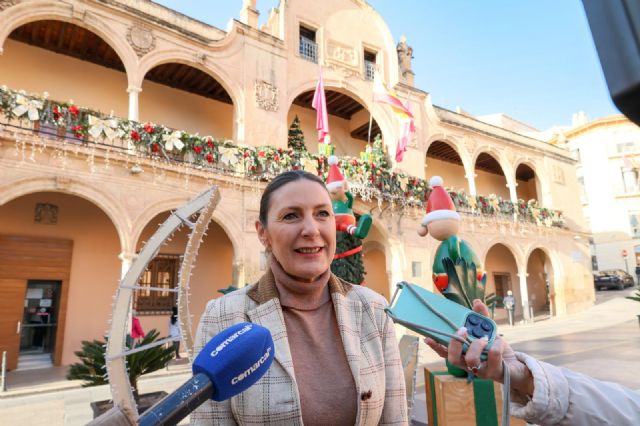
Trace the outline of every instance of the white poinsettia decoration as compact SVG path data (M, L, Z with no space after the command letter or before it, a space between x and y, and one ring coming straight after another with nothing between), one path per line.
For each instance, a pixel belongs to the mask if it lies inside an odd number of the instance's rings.
M38 120L40 111L43 107L43 102L35 99L29 99L24 96L17 94L15 98L16 107L12 109L13 114L19 117L26 113L30 121L34 121Z
M108 140L112 140L121 135L121 132L119 131L118 120L113 118L109 119L102 119L92 115L89 115L88 118L88 133L95 139L99 138L103 133Z
M184 147L184 143L181 141L182 133L181 131L175 131L168 134L164 134L162 137L164 144L165 150L170 151L175 149L180 152Z
M221 155L220 160L223 164L228 165L235 165L238 161L237 153L237 149L234 147L224 147L220 149Z

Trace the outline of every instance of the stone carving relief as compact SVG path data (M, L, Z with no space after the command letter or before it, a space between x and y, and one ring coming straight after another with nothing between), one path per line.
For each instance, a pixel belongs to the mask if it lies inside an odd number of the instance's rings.
M0 0L0 11L6 9L19 3L19 0Z
M149 52L154 49L156 43L156 39L151 30L145 27L141 26L133 26L128 29L127 34L127 39L130 44L140 58Z
M553 181L558 184L565 185L565 177L563 169L559 166L557 165L553 165L552 167Z
M346 44L339 42L335 40L329 39L326 46L326 66L347 76L354 76L360 74L360 63L359 56L355 48Z
M57 224L58 210L58 206L51 204L37 203L35 209L35 213L34 222L41 224L48 224L53 225Z
M255 96L256 104L261 108L267 111L277 112L278 108L278 102L277 98L278 94L278 89L272 84L262 80L256 80L255 85Z

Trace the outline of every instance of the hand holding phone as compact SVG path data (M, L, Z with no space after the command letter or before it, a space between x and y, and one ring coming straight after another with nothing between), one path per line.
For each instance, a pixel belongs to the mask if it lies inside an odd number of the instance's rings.
M475 340L487 336L488 344L480 359L486 359L486 353L496 339L497 327L494 321L463 306L411 283L402 282L397 284L397 289L392 299L390 307L385 310L393 321L406 327L422 335L430 337L446 347L452 339L460 340L463 345L463 352L466 352L467 348ZM458 329L463 326L467 328L468 332L467 338L463 338L455 334Z

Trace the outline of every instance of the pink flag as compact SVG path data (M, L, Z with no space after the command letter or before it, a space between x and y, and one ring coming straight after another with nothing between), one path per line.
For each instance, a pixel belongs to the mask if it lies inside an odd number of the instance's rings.
M401 135L397 145L396 152L396 160L398 163L402 161L407 148L406 148L410 139L415 132L415 128L413 120L408 120L403 122L402 126Z
M320 77L316 87L312 102L312 106L317 112L316 128L318 131L318 141L322 143L325 141L325 137L329 134L329 127L325 93L323 81L322 68L320 68Z

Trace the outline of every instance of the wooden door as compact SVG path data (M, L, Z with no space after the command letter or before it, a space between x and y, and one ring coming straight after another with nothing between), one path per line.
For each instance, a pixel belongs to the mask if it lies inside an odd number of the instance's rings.
M3 351L7 351L7 369L10 370L17 368L18 358L20 347L20 330L19 323L22 319L24 310L24 303L26 292L26 280L6 279L0 279L0 291L2 295L0 298L0 356Z

